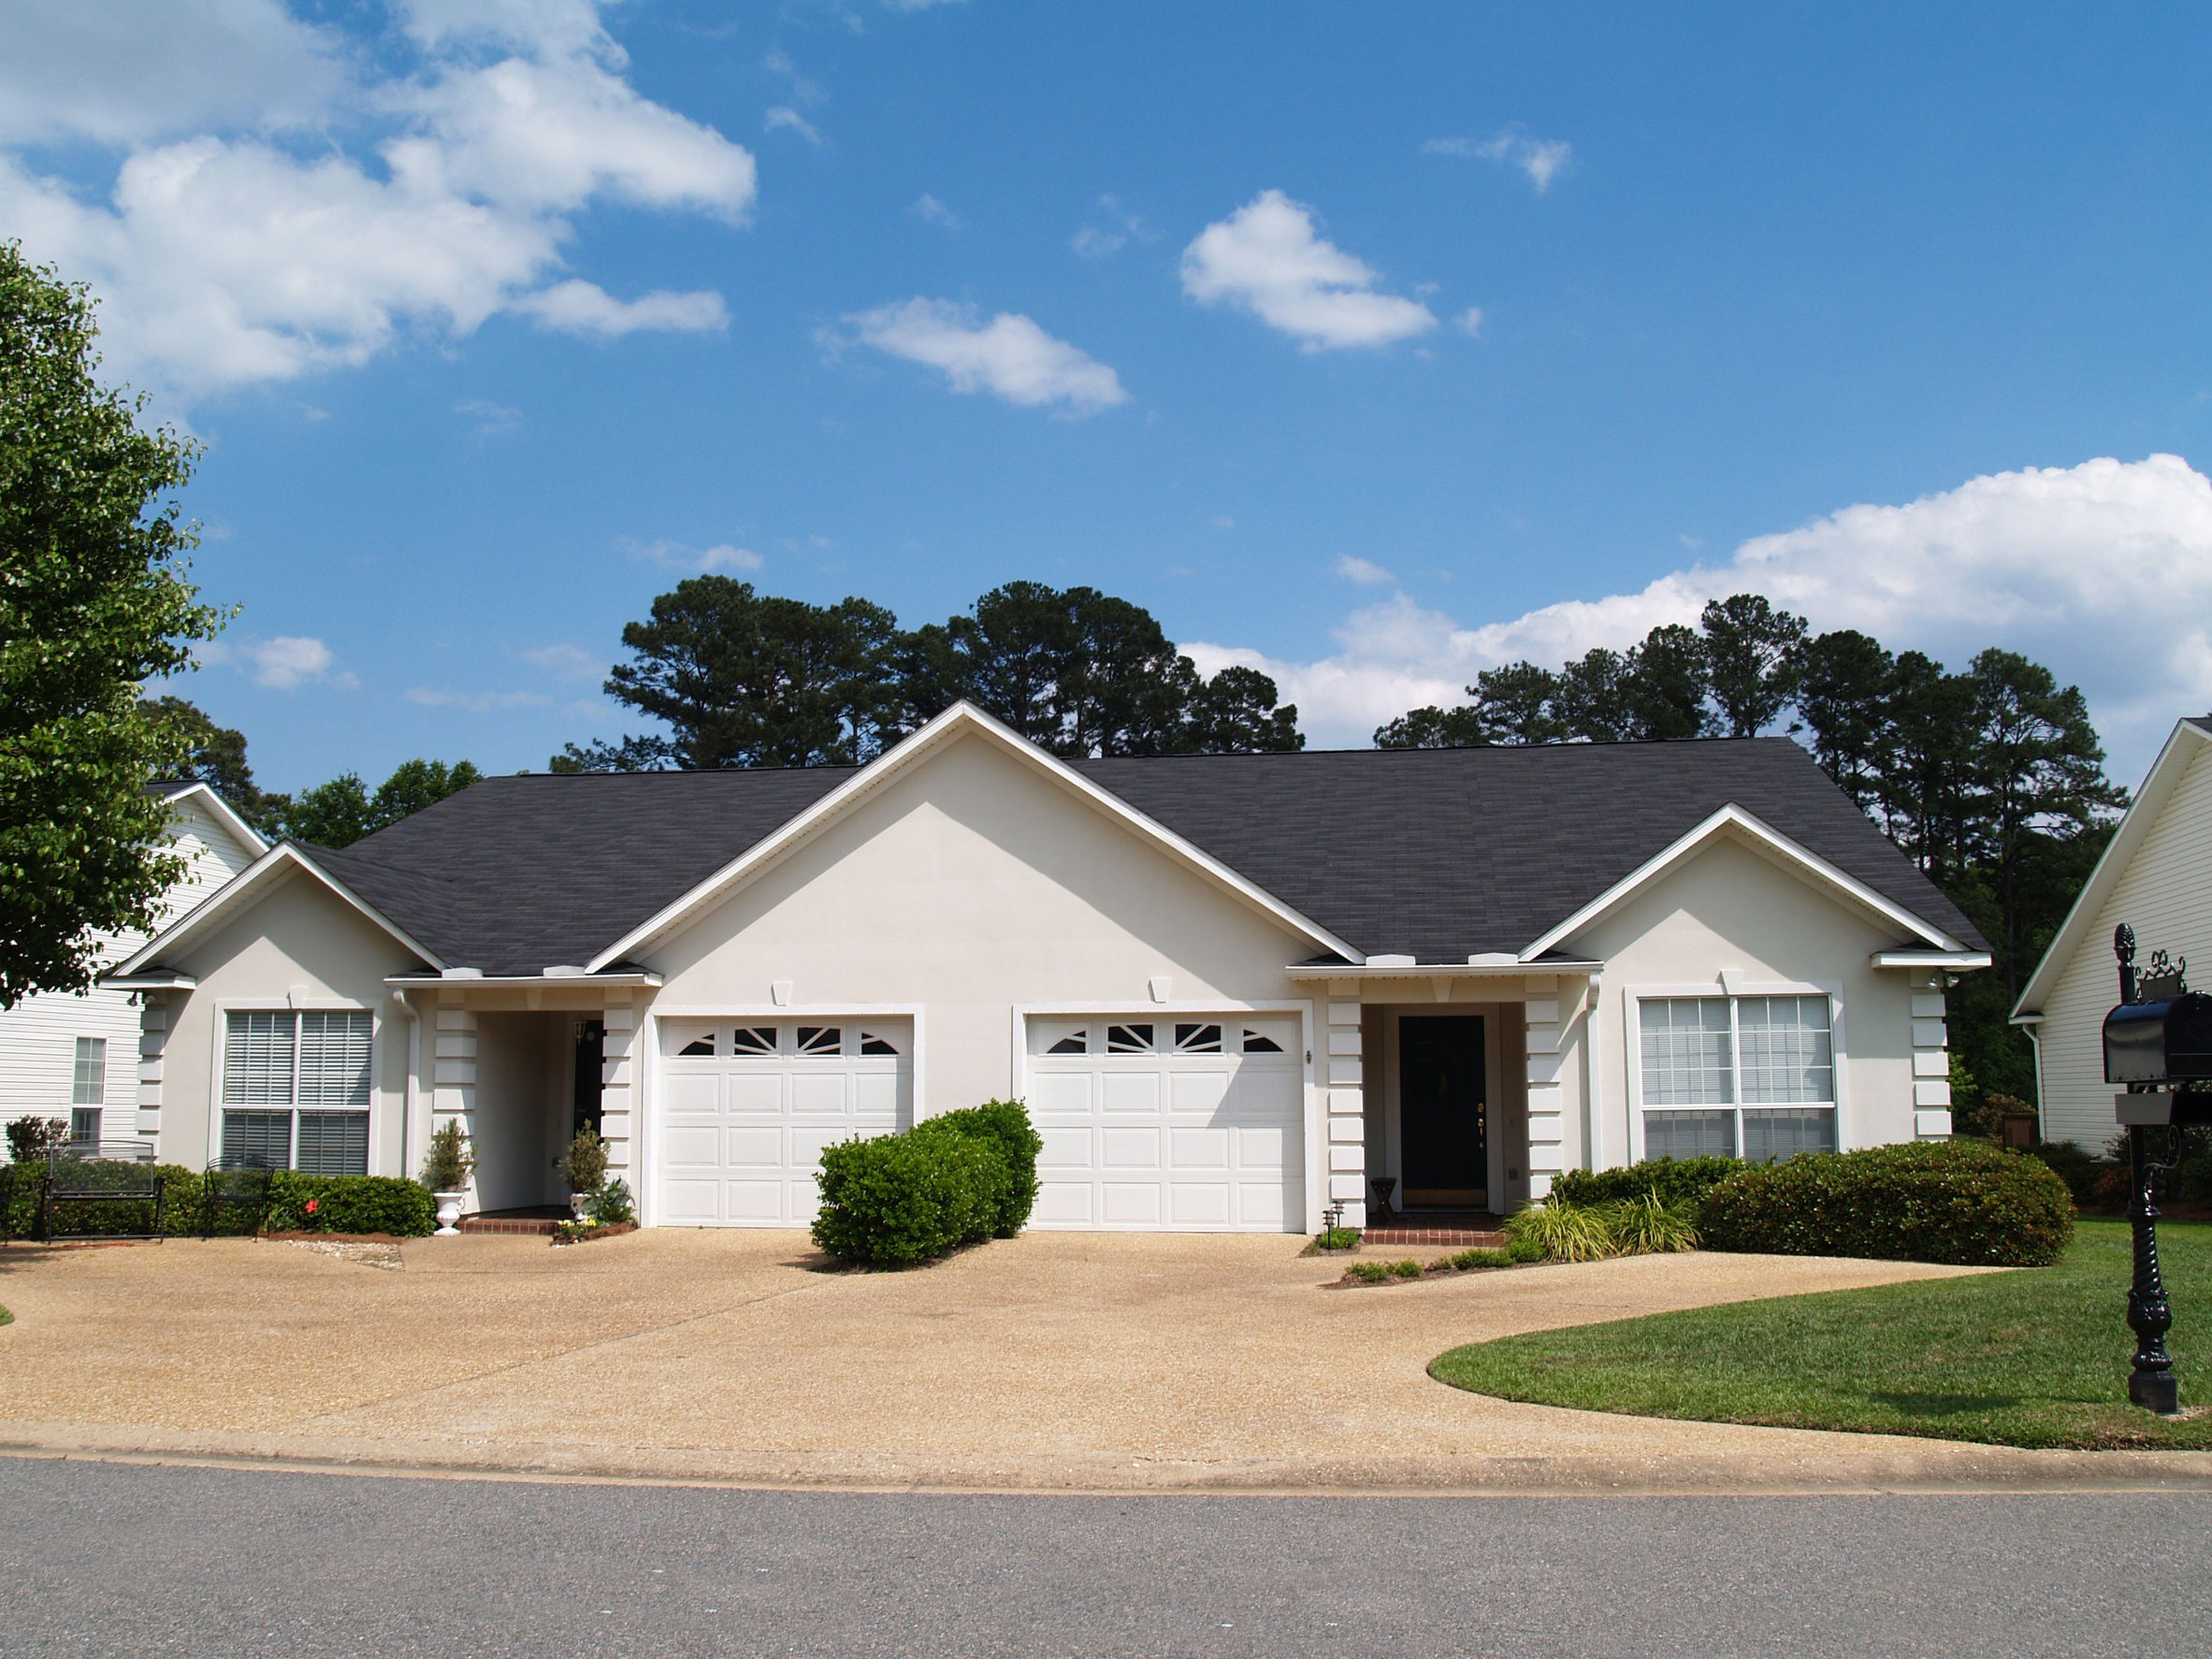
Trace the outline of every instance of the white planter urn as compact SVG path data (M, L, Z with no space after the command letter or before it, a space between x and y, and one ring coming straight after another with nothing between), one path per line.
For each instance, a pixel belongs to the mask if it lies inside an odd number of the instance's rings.
M434 1194L438 1225L435 1236L457 1235L457 1223L467 1195L465 1191L441 1191Z
M581 1192L571 1192L569 1201L571 1206L572 1219L580 1222L585 1219L585 1211L590 1195Z

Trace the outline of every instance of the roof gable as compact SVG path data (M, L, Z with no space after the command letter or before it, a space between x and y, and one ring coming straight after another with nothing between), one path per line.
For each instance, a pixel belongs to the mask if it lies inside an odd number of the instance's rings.
M2177 722L2132 801L2118 827L2018 998L2011 1014L2015 1023L2037 1017L2069 962L2087 942L2088 930L2096 923L2127 868L2151 834L2192 765L2212 742L2212 717L2187 717Z

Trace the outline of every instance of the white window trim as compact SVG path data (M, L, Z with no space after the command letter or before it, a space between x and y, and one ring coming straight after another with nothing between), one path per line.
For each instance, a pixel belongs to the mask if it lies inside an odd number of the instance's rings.
M224 1112L229 1109L251 1110L267 1108L227 1106L223 1094L228 1036L228 1017L231 1013L271 1013L341 1012L368 1014L370 1020L369 1069L369 1140L368 1175L379 1175L379 1134L383 1115L379 1109L382 1047L385 1023L375 1007L349 999L321 997L295 992L281 1003L269 998L225 999L216 1002L212 1009L214 1028L210 1049L210 1105L204 1167L220 1160ZM297 1152L297 1039L296 1023L294 1051L295 1078L294 1098L288 1108L294 1115L292 1158L296 1162Z
M1699 984L1653 984L1625 988L1630 1164L1645 1160L1641 1005L1646 1000L1727 999L1729 1008L1731 1101L1728 1108L1735 1114L1736 1156L1742 1156L1742 1064L1737 1003L1743 997L1825 995L1829 1003L1837 1151L1852 1148L1844 1001L1841 984L1752 980L1728 969L1719 979Z
M1207 1000L1172 999L1160 1003L1081 1000L1034 1003L1018 1003L1010 1007L1010 1098L1025 1102L1029 1085L1028 1022L1033 1018L1084 1018L1119 1016L1154 1023L1194 1016L1225 1020L1242 1014L1296 1014L1300 1019L1299 1051L1302 1097L1301 1129L1306 1217L1303 1231L1309 1234L1319 1232L1327 1197L1327 1131L1326 1090L1316 1082L1315 1004L1312 1000L1267 999L1245 1001L1216 999Z

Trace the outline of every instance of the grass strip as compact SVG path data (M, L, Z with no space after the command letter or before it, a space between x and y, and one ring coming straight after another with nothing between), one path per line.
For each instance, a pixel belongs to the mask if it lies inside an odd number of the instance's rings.
M1521 1402L1654 1417L1926 1436L2031 1448L2186 1449L2212 1447L2212 1412L2162 1421L2126 1403L2132 1336L2123 1322L2132 1268L2130 1232L2125 1223L2084 1218L2069 1250L2055 1266L1715 1306L1516 1336L1450 1350L1432 1363L1430 1375L1450 1385ZM2160 1228L2161 1261L2176 1320L2170 1339L2185 1404L2212 1400L2212 1226L2181 1223Z

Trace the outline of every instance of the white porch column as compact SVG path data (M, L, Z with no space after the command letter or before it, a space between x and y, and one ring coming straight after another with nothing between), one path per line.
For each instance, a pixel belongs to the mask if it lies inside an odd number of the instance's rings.
M1528 1133L1528 1188L1531 1200L1545 1198L1554 1177L1566 1168L1566 1135L1561 1073L1561 1010L1555 975L1531 975L1525 980L1525 1072Z
M1327 1196L1344 1205L1345 1225L1363 1228L1366 1224L1366 1163L1365 1142L1365 1064L1362 1050L1361 1005L1357 981L1329 981L1324 1045L1327 1136Z
M431 1126L433 1132L456 1120L471 1149L475 1145L478 1039L478 1016L463 1004L460 991L446 989L441 991L435 1016ZM463 1209L478 1208L477 1182L471 1173Z
M134 1133L153 1143L157 1162L161 1157L160 1135L164 1076L164 1055L171 1023L166 992L147 991L138 994L140 1031L137 1073Z
M622 1177L635 1197L641 1187L636 1166L637 1127L634 1042L637 1032L637 1011L628 988L611 988L604 993L600 1135L605 1145L609 1178Z
M1923 1140L1949 1139L1952 1130L1945 998L1939 979L1916 980L1911 995L1915 1121L1916 1138Z

